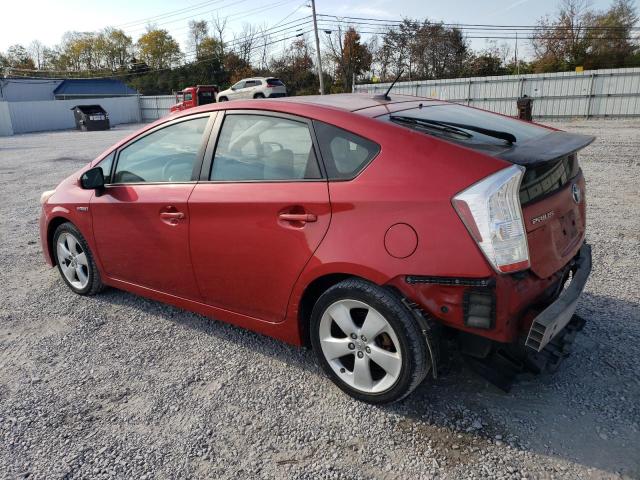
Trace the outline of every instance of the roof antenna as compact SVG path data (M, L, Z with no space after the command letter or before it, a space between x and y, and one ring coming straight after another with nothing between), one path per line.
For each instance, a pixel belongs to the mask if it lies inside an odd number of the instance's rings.
M391 90L395 85L398 80L401 76L404 70L405 69L401 69L399 73L395 79L391 84L388 89L384 94L375 95L373 98L376 99L390 101L391 99L388 94L389 94Z

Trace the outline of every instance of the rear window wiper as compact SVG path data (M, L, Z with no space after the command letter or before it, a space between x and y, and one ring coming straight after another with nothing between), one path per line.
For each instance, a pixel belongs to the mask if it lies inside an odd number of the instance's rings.
M464 138L472 138L472 135L465 131L455 127L431 121L426 121L422 119L417 119L412 117L400 116L389 116L390 120L395 123L404 124L419 128L431 130L441 133L446 133L460 136Z
M507 132L488 129L472 125L418 118L403 116L389 116L390 120L394 122L408 124L424 128L430 128L442 131L448 133L452 133L464 136L470 139L472 136L464 130L472 131L495 138L504 140L510 144L516 143L517 139L513 134Z

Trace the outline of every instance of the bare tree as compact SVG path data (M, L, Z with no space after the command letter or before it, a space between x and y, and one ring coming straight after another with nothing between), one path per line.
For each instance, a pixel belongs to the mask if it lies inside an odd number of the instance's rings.
M36 39L36 40L32 41L28 48L28 51L35 64L37 70L45 68L44 55L46 46L43 43Z
M225 46L226 46L224 38L227 26L227 18L220 18L217 14L212 21L213 36L215 40L217 40L220 51L218 52L221 57L225 54Z
M244 62L251 64L252 54L253 51L258 42L258 29L254 26L245 22L239 35L234 33L234 47L233 49Z
M269 53L270 53L271 36L268 32L268 28L266 24L264 24L259 28L258 35L258 40L260 47L260 59L259 63L260 69L267 70L270 57Z
M208 25L207 21L203 20L190 20L189 23L188 46L190 51L194 52L197 59L201 59L201 46L202 42L208 35Z

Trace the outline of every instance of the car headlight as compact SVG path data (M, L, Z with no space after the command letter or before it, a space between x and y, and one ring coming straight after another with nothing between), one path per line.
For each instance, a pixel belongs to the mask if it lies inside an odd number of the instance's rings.
M44 191L41 195L40 200L40 204L45 204L48 200L55 192L55 190L47 190L49 191Z

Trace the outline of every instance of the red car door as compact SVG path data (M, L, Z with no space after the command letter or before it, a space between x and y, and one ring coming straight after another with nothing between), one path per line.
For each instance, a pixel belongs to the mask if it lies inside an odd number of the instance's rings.
M297 278L321 241L328 227L331 213L327 183L320 170L309 121L295 117L246 111L235 111L219 117L214 132L218 132L215 152L206 152L202 175L189 200L191 243L191 250L195 273L204 301L213 306L268 321L283 321L291 291ZM213 157L212 165L206 160Z
M94 235L98 254L106 274L113 278L185 298L201 300L194 276L189 253L189 222L188 199L196 184L193 173L198 171L204 150L205 132L210 115L206 114L171 122L137 138L119 150L116 162L106 181L107 185L102 195L93 197L91 207Z

